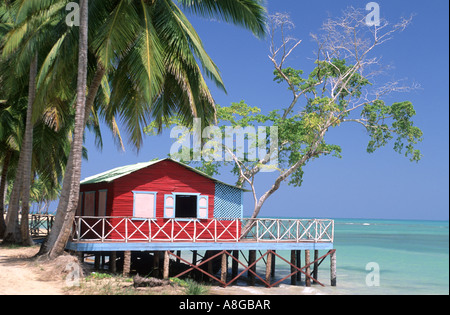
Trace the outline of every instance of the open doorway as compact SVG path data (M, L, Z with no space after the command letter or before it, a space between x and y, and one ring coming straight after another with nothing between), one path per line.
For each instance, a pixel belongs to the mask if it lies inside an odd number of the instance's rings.
M178 218L196 218L197 216L197 196L195 195L176 195L175 210L175 217Z

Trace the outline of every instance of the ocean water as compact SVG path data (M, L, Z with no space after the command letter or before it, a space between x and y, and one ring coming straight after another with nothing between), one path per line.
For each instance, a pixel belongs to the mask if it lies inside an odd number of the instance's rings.
M337 287L330 287L329 257L325 260L319 268L319 280L327 286L312 285L316 294L355 294L388 295L449 294L449 221L414 221L392 220L344 219L336 219L334 245L337 257ZM289 273L287 264L278 263L276 278L281 278ZM289 252L279 253L288 259ZM319 257L325 253L321 251Z

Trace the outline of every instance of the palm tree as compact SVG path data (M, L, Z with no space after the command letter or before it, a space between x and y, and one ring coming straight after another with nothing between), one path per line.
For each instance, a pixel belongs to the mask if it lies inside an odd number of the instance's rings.
M49 40L43 42L43 34L52 30L55 25L55 19L49 14L42 14L38 11L28 15L23 15L24 1L12 1L8 4L3 4L0 8L0 15L1 55L3 60L0 64L2 73L10 73L14 74L3 79L1 95L6 97L12 106L17 106L18 101L25 98L28 104L28 109L25 115L25 130L21 144L19 162L16 171L8 209L7 224L4 242L9 243L23 243L27 245L32 243L29 233L28 216L29 209L30 187L32 178L33 136L33 126L39 113L35 110L36 82L38 67L38 50L44 51L43 56L47 55ZM61 4L55 4L49 7L50 12L63 7ZM22 212L22 219L19 230L18 216L20 208ZM45 153L49 159L57 151ZM66 139L60 137L59 139L63 145ZM28 87L27 98L25 94L25 88L19 87ZM66 155L62 154L58 159L63 160ZM58 165L53 165L54 170L60 169ZM24 71L28 66L29 72ZM60 135L65 136L60 131ZM55 176L51 179L55 181Z
M80 100L80 78L78 78L77 91L76 122L71 153L68 162L54 228L51 235L41 248L40 254L56 256L62 252L67 241L78 199L80 164L80 144L85 124L95 104L107 122L112 122L118 116L122 117L131 140L137 148L142 144L141 127L147 125L150 118L160 124L174 113L183 118L186 124L191 123L194 117L200 117L205 124L215 119L215 104L203 77L202 72L218 86L225 89L217 67L205 51L201 40L186 17L172 0L115 0L111 1L91 0L89 11L85 0L85 21L90 18L89 33L92 39L90 52L85 46L85 55L90 55L89 72L90 83L86 100ZM207 17L218 17L251 30L259 38L265 34L265 11L260 0L188 1L179 0L183 8ZM61 84L72 80L61 80L63 74L70 75L74 71L66 71L73 65L67 57L64 67L56 67L59 52L69 52L76 47L72 39L79 29L66 29L55 36L38 74L37 100L54 93L68 94L67 87L71 84ZM58 6L58 0L32 1L16 0L20 9L16 20L21 22L28 13L39 12L46 17L46 24L54 16L60 16L64 8ZM79 62L78 75L82 74ZM78 49L81 58L81 43ZM81 23L79 31L81 37Z
M75 121L74 134L66 170L63 183L63 188L58 206L53 229L47 240L40 249L40 255L44 254L51 258L58 256L62 253L69 236L76 207L78 203L79 185L81 173L82 151L84 129L85 127L85 115L86 95L88 64L88 12L89 0L80 0L79 54L78 61L77 86L77 98L75 110Z
M9 181L13 180L15 171L17 168L18 157L20 149L20 143L23 136L23 132L24 126L22 117L23 115L23 111L19 103L9 107L7 102L0 104L0 157L1 172L0 187L0 238L3 238L4 234L6 231L6 224L4 217L6 191Z
M14 10L5 10L8 6L4 4L0 10L0 19L2 27L2 44L1 48L2 56L5 60L2 61L2 71L5 64L7 69L13 70L15 75L14 79L18 78L22 81L28 80L27 84L28 88L27 107L25 129L20 152L19 161L9 204L6 230L4 234L3 243L22 243L29 246L33 243L29 233L28 215L29 209L29 196L31 181L31 168L33 133L33 124L32 120L33 108L36 92L36 79L38 67L38 55L37 51L28 54L35 49L35 41L31 35L34 32L29 32L25 35L23 31L25 26L30 29L40 24L45 17L37 19L33 19L25 24L22 23L18 30L22 30L20 33L25 39L20 49L14 49L17 45L14 32L11 32L14 18L18 16L18 11ZM10 89L3 94L8 96L10 100L22 96L12 86L17 85L18 81L12 82L11 78L3 80ZM19 231L18 217L19 209L22 209L22 216L20 229ZM21 52L16 57L12 52ZM29 66L28 74L23 70Z
M217 86L225 91L225 87L218 68L207 54L200 38L184 14L172 0L145 1L141 0L115 0L100 4L94 1L96 18L94 26L98 31L92 41L91 47L98 58L98 62L110 77L112 90L109 106L105 112L107 122L112 115L122 116L131 141L138 149L142 142L141 128L148 125L150 119L162 126L163 120L175 114L181 116L187 125L191 124L194 117L200 117L206 125L215 120L215 104L201 71ZM177 1L187 10L206 17L219 18L247 28L260 38L265 34L265 10L260 0L226 0L222 1L208 0L196 1Z

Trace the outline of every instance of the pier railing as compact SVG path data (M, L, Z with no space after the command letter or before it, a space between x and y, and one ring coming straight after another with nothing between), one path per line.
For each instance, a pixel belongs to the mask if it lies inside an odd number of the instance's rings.
M84 217L75 217L72 238L72 242L297 242L333 242L334 234L334 221L327 219L236 219L218 218L205 220L195 219L136 218L132 217Z
M334 220L326 219L243 219L242 223L249 227L248 231L244 237L246 239L251 239L260 242L281 242L285 241L292 242L333 242L334 236Z

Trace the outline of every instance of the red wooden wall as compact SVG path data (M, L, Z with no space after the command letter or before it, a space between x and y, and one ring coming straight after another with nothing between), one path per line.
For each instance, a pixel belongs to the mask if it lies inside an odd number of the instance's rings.
M156 207L156 218L164 218L164 195L175 192L182 193L199 193L203 195L208 195L208 217L213 218L215 184L212 180L196 173L172 161L165 160L123 177L119 178L114 181L114 198L111 207L112 209L111 216L133 216L133 195L132 191L152 191L157 192Z
M164 219L164 195L174 193L197 193L208 196L208 218L212 219L214 215L214 204L215 182L186 168L179 164L169 160L165 160L125 176L119 178L110 183L89 184L81 185L80 192L97 191L95 204L96 210L96 215L98 215L98 190L107 189L107 197L106 216L117 217L133 217L133 191L142 191L157 192L156 199L156 210L155 217L159 219L154 225L162 226L168 220ZM121 219L114 219L110 221L120 234L125 235L125 224L119 223ZM179 238L187 239L193 233L193 224L179 235ZM236 228L231 228L223 235L223 239L227 239L236 234ZM177 234L183 226L188 223L181 220L175 226L173 233ZM139 229L141 232L148 235L148 224L144 224ZM109 235L109 239L119 239L122 237L118 233L114 232ZM135 228L128 223L127 230L129 235L134 232ZM172 225L168 224L164 229L170 236ZM135 239L143 238L143 235L139 232L134 233ZM152 231L157 231L157 226L152 226ZM139 220L136 220L135 225L140 226ZM201 220L206 225L209 220ZM219 233L224 228L218 228ZM161 232L158 238L164 236ZM215 228L212 224L210 229ZM227 222L223 222L226 227ZM110 230L107 226L106 231Z

